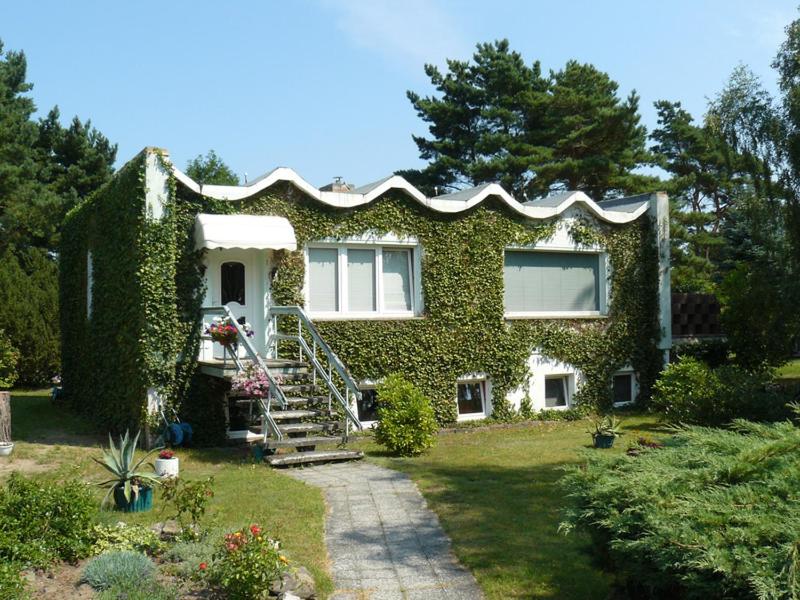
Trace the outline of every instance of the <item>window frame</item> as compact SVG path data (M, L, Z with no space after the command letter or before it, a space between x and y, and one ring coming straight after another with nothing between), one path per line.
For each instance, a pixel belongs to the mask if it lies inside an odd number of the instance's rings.
M306 274L304 284L303 294L308 312L311 317L320 320L375 319L406 319L418 317L422 311L421 282L421 247L415 239L400 238L393 236L356 238L345 240L325 240L312 242L307 245L304 252L305 268ZM313 249L337 249L337 299L338 311L315 311L311 305L309 272L310 259L309 252ZM352 311L348 309L349 301L348 249L359 250L371 250L375 251L374 275L375 311ZM408 255L409 278L411 310L401 311L387 311L385 304L383 278L383 250L407 251Z
M504 319L556 318L598 318L607 317L609 313L610 276L611 276L608 252L598 246L569 246L538 245L536 246L508 246L504 248L502 267L505 271L505 261L507 252L527 252L565 254L585 254L596 255L598 260L598 296L599 310L593 311L571 311L567 310L547 311L507 311L504 298ZM503 283L505 292L505 279L503 275Z
M636 372L632 369L623 369L613 374L611 380L612 392L613 394L613 386L614 378L618 376L630 376L630 383L631 401L613 401L612 406L615 407L623 407L635 404L639 390L638 377Z
M484 419L488 417L492 408L491 395L492 388L490 379L487 374L479 373L471 373L456 379L455 400L457 421L466 421ZM482 411L480 412L461 414L458 409L458 386L466 384L480 384L482 399Z
M542 398L542 410L566 410L572 408L572 400L574 392L575 382L575 373L549 373L544 376L544 384ZM546 390L547 380L555 380L557 379L563 381L563 387L565 400L565 404L561 406L546 406L547 396Z

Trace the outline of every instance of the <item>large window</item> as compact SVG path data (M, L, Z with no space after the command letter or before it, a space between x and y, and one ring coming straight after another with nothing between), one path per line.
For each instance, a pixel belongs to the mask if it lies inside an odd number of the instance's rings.
M225 305L231 302L235 302L243 306L246 304L245 291L245 265L239 262L224 262L220 267L221 297L221 304Z
M312 247L308 249L308 286L307 301L311 313L332 315L336 313L368 317L372 315L413 315L416 309L414 296L415 288L414 248L364 245Z
M596 253L506 250L504 260L504 300L506 313L560 313L599 314L601 310L601 287L600 268L602 255Z

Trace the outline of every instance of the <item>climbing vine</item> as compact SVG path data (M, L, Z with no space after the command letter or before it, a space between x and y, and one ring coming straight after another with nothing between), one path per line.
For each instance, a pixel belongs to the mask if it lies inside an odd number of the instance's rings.
M611 402L610 376L628 362L639 373L641 390L645 399L661 365L656 343L658 334L657 259L653 227L646 218L627 225L610 225L587 220L573 225L570 233L576 241L598 244L607 249L612 273L609 317L574 320L505 320L503 304L503 255L505 247L530 245L552 237L557 223L523 218L493 198L465 212L448 215L436 213L399 193L389 193L365 206L346 210L325 206L285 183L243 201L219 201L199 195L170 179L167 204L162 219L150 219L145 211L144 153L125 166L110 183L70 213L64 226L61 279L64 385L71 403L111 427L120 428L142 420L147 388L155 388L172 405L214 403L196 372L204 278L201 253L194 248L193 228L196 213L270 214L286 217L294 226L299 248L314 240L390 233L418 239L423 251L421 277L424 306L423 317L405 320L357 320L317 322L321 333L357 379L379 379L393 372L401 372L431 397L440 424L456 420L455 380L465 373L484 372L492 377L495 417L511 415L505 394L526 382L528 357L535 350L580 368L588 378L578 397L585 405L603 407ZM273 302L286 305L303 303L304 262L302 252L278 251L272 289ZM86 317L86 253L92 250L95 291L91 320ZM219 415L216 406L205 413Z

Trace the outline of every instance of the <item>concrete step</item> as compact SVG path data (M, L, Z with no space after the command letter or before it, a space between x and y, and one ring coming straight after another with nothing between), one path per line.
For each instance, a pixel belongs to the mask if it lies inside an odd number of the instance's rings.
M300 396L286 396L287 405L292 406L310 404L323 403L327 403L329 397L325 396L308 396L304 397Z
M345 450L319 450L321 451L299 452L276 455L265 457L265 461L274 467L289 466L339 461L357 460L363 458L363 452L359 451Z
M285 438L281 440L268 440L264 446L267 449L308 447L313 446L331 444L337 444L341 442L342 437L318 436L311 436L309 437Z
M270 413L273 419L277 421L295 419L300 419L318 416L324 413L320 411L314 410L271 410Z
M285 396L304 396L308 394L313 394L318 386L309 383L299 384L293 384L284 384L280 386Z
M301 433L318 432L330 430L333 427L328 423L298 423L294 424L278 425L279 430L284 434Z
M250 443L258 442L263 440L263 435L249 430L229 430L227 433L227 439L231 441Z

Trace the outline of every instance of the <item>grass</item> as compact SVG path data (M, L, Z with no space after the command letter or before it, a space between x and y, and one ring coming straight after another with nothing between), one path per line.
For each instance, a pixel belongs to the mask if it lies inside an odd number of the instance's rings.
M356 443L372 462L405 472L416 482L453 542L453 548L460 561L471 570L488 598L512 598L605 599L609 594L613 578L594 564L588 539L579 534L563 535L557 531L565 499L557 483L565 465L576 462L590 442L586 421L567 423L537 423L511 428L467 430L439 436L437 447L418 458L390 458L368 437ZM640 435L650 436L661 431L654 417L631 416L624 419L626 434L612 450L597 450L605 452L621 452Z
M229 530L257 522L272 536L281 540L287 553L293 562L307 567L311 572L323 597L334 589L327 568L327 556L323 537L325 508L321 492L261 464L254 464L241 449L178 449L182 477L198 479L213 475L215 496L209 504L208 523L210 527ZM8 467L18 466L20 470L38 478L57 480L75 477L85 481L101 481L104 471L90 459L100 456L100 446L107 444L107 437L99 436L68 410L54 407L50 402L48 390L40 391L12 392L12 432L16 446ZM101 519L109 523L120 521L148 525L168 517L156 489L153 511L128 514L111 511L101 512ZM105 492L98 487L96 493L99 502ZM0 469L0 480L10 471Z
M778 378L784 380L800 381L800 359L794 359L778 369Z

